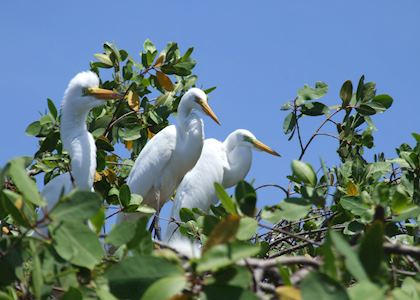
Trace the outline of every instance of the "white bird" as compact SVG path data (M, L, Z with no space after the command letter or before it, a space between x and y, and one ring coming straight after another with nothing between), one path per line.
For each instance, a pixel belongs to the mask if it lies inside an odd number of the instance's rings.
M179 212L182 208L198 208L206 212L209 210L211 204L216 204L218 200L215 193L214 183L219 183L225 188L232 187L245 178L251 166L252 160L252 149L256 148L279 157L279 154L266 145L261 142L250 132L244 129L238 129L230 134L223 142L213 139L206 139L203 148L200 158L194 168L186 174L178 188L170 216L176 221L169 222L167 227L164 240L175 247L179 248L184 252L181 248L186 248L190 241L179 232L177 221L180 221ZM192 248L197 248L193 243ZM180 247L183 243L184 240L184 246Z
M192 88L183 95L178 106L177 121L176 125L172 125L165 128L153 137L144 147L137 158L127 180L131 193L140 194L143 198L143 203L155 208L158 213L165 202L172 194L179 184L186 173L193 168L200 156L202 150L204 138L203 121L194 111L201 111L211 117L214 121L220 125L220 122L208 104L206 94L201 90L197 88ZM122 213L118 216L117 223L129 220L134 220L140 217L141 213Z
M92 108L103 105L105 100L110 100L119 98L122 96L114 91L99 88L99 79L97 75L90 71L78 73L70 82L66 90L62 101L61 114L60 134L64 149L68 152L71 160L71 170L54 178L46 185L42 191L43 197L47 200L48 208L53 207L57 202L62 194L67 194L75 187L84 190L93 190L93 185L96 168L96 149L95 142L91 134L87 129L86 120L88 113Z

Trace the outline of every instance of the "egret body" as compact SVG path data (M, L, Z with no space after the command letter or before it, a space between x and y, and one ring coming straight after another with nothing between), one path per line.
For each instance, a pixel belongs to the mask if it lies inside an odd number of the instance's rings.
M95 73L89 71L79 73L71 80L65 92L62 103L61 110L61 116L60 133L63 147L69 154L71 161L71 171L60 175L54 178L46 185L42 191L42 195L47 200L49 209L59 200L61 194L67 194L75 187L84 190L92 190L96 168L96 148L94 140L86 125L86 119L89 112L92 108L103 105L105 100L115 99L121 97L118 93L112 91L99 88L99 78Z
M168 126L155 135L144 147L137 158L131 171L127 179L127 183L130 188L131 193L140 194L143 198L143 203L155 208L158 212L177 187L186 173L195 165L200 156L202 150L204 137L203 122L201 118L195 111L200 111L210 116L216 123L220 124L216 116L208 104L206 94L201 90L197 88L192 88L185 93L181 99L178 107L177 122L175 125ZM117 223L127 220L137 219L142 214L138 213L121 213L118 219Z
M251 166L252 160L252 150L256 148L274 155L279 156L279 154L266 145L256 139L254 135L247 130L240 129L233 132L222 142L215 139L206 139L203 148L201 155L197 163L193 169L187 173L178 187L171 213L171 217L176 221L180 220L179 213L180 209L184 207L189 209L198 208L206 212L209 210L211 204L216 204L218 200L215 193L214 183L219 183L225 188L232 187L245 178ZM182 240L188 240L188 238L182 235L179 231L176 222L170 222L166 230L165 241L175 245L180 245Z

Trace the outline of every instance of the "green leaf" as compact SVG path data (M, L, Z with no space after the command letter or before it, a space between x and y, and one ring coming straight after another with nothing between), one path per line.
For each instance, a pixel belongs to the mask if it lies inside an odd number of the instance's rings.
M345 81L341 88L340 93L340 97L342 100L342 107L346 107L350 102L352 97L353 91L353 86L351 81L350 80L346 80L348 81Z
M235 204L232 199L226 192L222 185L221 185L218 183L214 183L215 191L218 198L221 202L223 206L226 210L227 212L232 214L236 214L236 209Z
M388 95L384 94L382 94L374 97L370 103L370 106L377 112L382 112L390 108L393 102L393 98Z
M103 64L108 67L112 67L113 65L112 61L111 60L108 55L101 53L96 53L98 54L94 54L94 56L97 60Z
M204 286L203 291L205 295L207 300L219 300L223 299L236 300L257 300L259 299L256 295L249 291L240 287L230 285L222 284L212 284Z
M249 257L255 255L260 252L260 248L258 245L241 242L235 242L227 244L220 244L213 247L204 253L202 257L198 260L197 265L197 271L200 272L211 271L215 271L221 268L229 265L241 259Z
M330 113L329 112L329 107L324 104L320 102L315 102L308 102L302 105L301 108L301 112L305 115L313 116L317 116Z
M312 205L308 199L300 198L286 198L278 205L273 209L275 210L267 208L262 211L261 217L265 220L273 224L277 223L281 220L296 221L304 217L308 214L311 209Z
M135 221L126 221L115 225L115 226L107 236L106 237L104 242L109 243L117 247L127 243L135 237L136 233L137 222Z
M332 241L337 250L345 259L345 265L347 269L359 282L370 281L362 265L359 260L357 255L354 251L348 244L344 238L338 233L330 230L329 234Z
M376 110L370 105L372 104L361 104L360 106L356 108L356 111L360 114L364 116L367 116L376 114Z
M27 135L32 136L37 136L41 131L41 125L39 121L35 121L28 125L28 126L25 131Z
M47 100L47 104L50 112L53 118L56 119L58 115L57 109L54 103L51 99L48 98Z
M49 216L54 220L84 220L88 219L96 214L99 210L102 204L102 198L98 193L78 190L74 190L58 203Z
M256 193L254 189L250 184L245 181L241 180L237 185L235 189L235 199L242 213L250 217L254 217L256 208L256 201L257 203Z
M108 280L111 291L116 297L127 299L137 299L141 298L145 291L156 281L164 277L174 277L183 275L183 271L181 267L172 263L165 259L147 255L127 257L122 260L110 268L105 272L105 276Z
M168 277L165 277L158 280L153 283L146 291L143 295L141 299L144 300L154 299L155 300L165 300L169 299L182 291L185 287L187 283L185 276L172 276Z
M239 228L236 234L236 238L239 240L248 240L252 238L256 233L257 231L258 223L254 218L246 217L242 217L239 224Z
M285 134L290 134L288 133L292 132L296 125L296 116L295 116L294 112L290 112L286 117L284 120L283 125L283 130Z
M305 101L306 100L311 100L318 99L322 97L327 93L328 89L328 85L323 82L320 82L320 81L315 83L315 88L313 88L307 85L304 85L304 87L298 90L298 98Z
M354 196L343 196L340 200L340 204L344 209L349 211L353 214L357 216L364 216L369 217L367 216L372 216L372 212L371 208L367 204L363 203L360 197Z
M126 184L124 184L120 187L119 192L119 199L121 203L121 204L124 208L128 207L130 202L131 196L131 194L129 186Z
M357 88L356 97L357 101L359 101L363 99L364 85L364 80L365 78L363 74L359 80L358 86Z
M368 299L371 300L381 300L385 299L385 289L381 289L376 285L370 282L360 282L353 285L348 289L348 292L351 300L359 300L364 298L368 295Z
M66 292L61 296L60 300L81 300L83 299L83 295L81 291L78 289L74 287L70 287L68 291Z
M13 181L19 190L23 195L24 199L38 206L44 207L46 204L45 200L41 196L37 188L36 184L27 174L25 167L25 159L21 157L15 159L10 162L9 174Z
M333 280L327 276L321 273L317 272L313 272L304 278L301 284L301 291L303 300L315 299L330 300L344 300L349 299L345 289L337 282Z
M103 248L96 235L85 225L79 221L71 222L73 221L65 221L60 223L53 223L49 226L50 232L53 238L54 242L53 246L57 252L63 259L67 260L76 265L88 268L89 269L93 269L95 265L99 263L104 254Z
M33 291L36 299L41 299L43 280L42 271L42 267L41 262L36 249L35 243L34 241L30 241L30 245L32 261L32 275L31 273L32 285Z
M239 227L240 218L236 215L228 215L217 224L213 229L202 249L203 254L204 253L211 248L217 245L226 243L232 241L235 237Z
M384 231L383 224L379 221L375 221L372 226L368 229L363 238L360 245L359 252L359 258L365 270L369 277L373 280L379 273L381 269L381 265L384 255L383 245L384 239Z
M317 179L316 174L311 165L299 160L293 160L291 165L293 173L293 175L301 181L310 186L315 186L317 182Z

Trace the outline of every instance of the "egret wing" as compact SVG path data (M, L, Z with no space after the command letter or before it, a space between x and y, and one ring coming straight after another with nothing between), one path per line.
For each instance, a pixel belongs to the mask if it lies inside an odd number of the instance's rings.
M217 203L214 187L215 182L221 184L223 179L223 173L227 163L227 159L223 144L215 139L206 139L199 159L195 167L185 175L178 188L170 216L179 222L179 212L181 208L199 208L204 211L208 211L211 204ZM168 224L166 232L166 240L168 242L174 238L179 238L180 234L176 232L178 227L176 223L172 222Z
M154 183L158 181L162 171L169 161L174 151L176 144L176 127L172 125L163 129L148 142L142 150L137 158L131 171L127 179L127 183L132 193L136 193L145 197L152 187Z

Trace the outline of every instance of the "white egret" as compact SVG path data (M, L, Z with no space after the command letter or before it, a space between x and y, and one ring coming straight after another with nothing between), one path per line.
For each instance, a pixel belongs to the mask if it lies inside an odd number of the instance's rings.
M51 208L58 201L61 194L67 194L75 187L84 190L92 190L96 168L96 149L95 142L90 132L87 130L86 119L89 112L92 108L103 105L105 100L112 100L122 96L114 91L99 88L99 79L97 75L90 71L78 73L70 82L66 90L62 101L61 114L60 134L64 149L68 152L71 160L71 171L60 175L54 178L46 185L42 191L42 195L48 201L48 208Z
M215 193L214 183L218 183L227 188L232 187L245 178L251 166L252 160L252 149L255 148L279 157L279 154L266 145L261 142L248 130L238 129L230 134L223 142L213 139L206 139L203 148L200 158L194 168L186 174L178 188L170 216L176 221L168 224L165 235L165 241L176 247L181 248L183 241L187 242L188 238L179 233L177 221L180 221L179 212L181 208L198 208L206 212L209 210L211 204L216 204L218 200ZM184 248L188 247L186 242Z
M197 88L192 88L183 95L178 106L177 121L176 125L172 125L165 128L158 133L147 143L138 156L130 173L127 179L127 183L132 193L138 194L143 197L143 203L155 208L158 213L165 202L172 194L179 184L186 173L193 168L200 156L202 150L204 137L203 121L194 111L201 111L211 117L214 121L220 125L220 122L208 104L206 94L201 90ZM118 218L117 223L129 220L134 220L140 217L142 213L121 213Z

